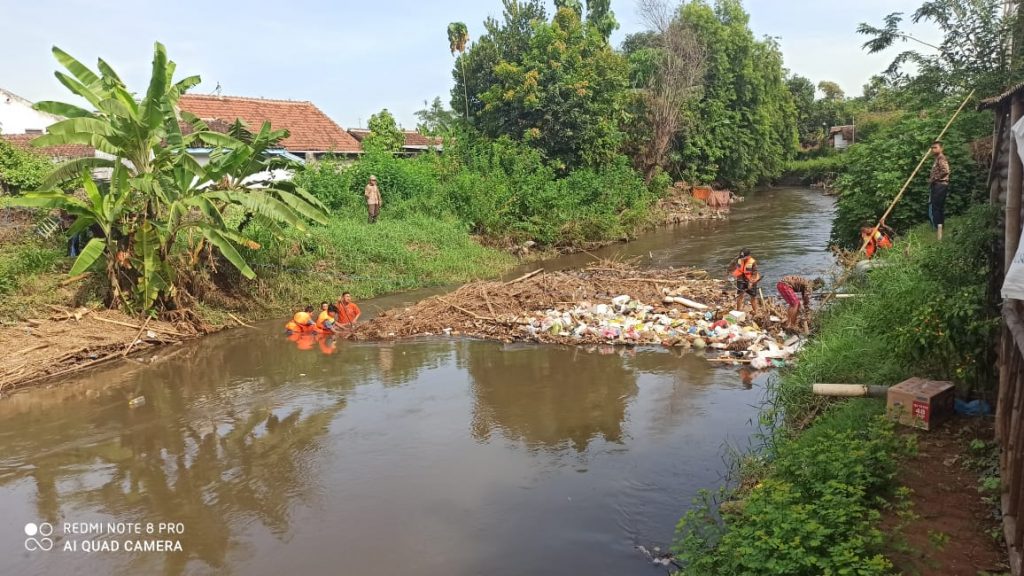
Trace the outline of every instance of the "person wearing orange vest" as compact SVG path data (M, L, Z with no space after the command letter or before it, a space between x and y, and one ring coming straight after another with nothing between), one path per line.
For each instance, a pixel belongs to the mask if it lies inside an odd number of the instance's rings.
M876 251L880 248L888 249L892 247L892 242L888 234L892 229L881 222L877 230L874 226L868 225L861 228L860 235L861 241L868 259L872 259ZM881 232L884 229L886 233Z
M338 325L350 328L354 326L361 315L361 310L352 300L350 292L344 292L339 300L337 305L338 315Z
M310 332L314 331L315 323L312 316L314 309L312 306L307 306L304 311L297 312L289 322L285 326L287 333L297 333Z
M756 259L752 257L749 249L743 248L733 264L731 274L736 281L737 291L737 299L735 309L743 311L744 296L749 294L753 313L757 314L759 310L757 295L757 289L761 276L757 269Z
M329 304L326 309L321 312L318 317L316 323L316 328L319 333L333 333L335 330L335 325L338 315L338 310L333 304Z

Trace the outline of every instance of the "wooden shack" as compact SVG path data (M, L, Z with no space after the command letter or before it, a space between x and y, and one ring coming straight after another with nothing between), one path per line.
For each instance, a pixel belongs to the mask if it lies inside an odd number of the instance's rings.
M1024 492L1024 375L1021 370L1024 365L1024 307L1020 300L1006 299L1002 306L1002 323L998 359L999 382L996 415L996 436L1000 446L1000 472L1002 484L1001 498L1004 534L1009 553L1012 575L1021 575L1024 540L1024 518L1021 518ZM1004 234L997 248L996 269L993 274L994 290L998 291L1020 243L1022 227L1022 178L1024 167L1012 128L1024 115L1024 82L997 96L982 101L980 108L992 110L995 116L991 162L988 180L990 202L1000 207L1000 218Z

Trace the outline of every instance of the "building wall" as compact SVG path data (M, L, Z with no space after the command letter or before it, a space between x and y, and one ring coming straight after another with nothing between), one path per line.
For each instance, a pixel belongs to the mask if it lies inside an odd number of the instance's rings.
M834 148L839 149L845 149L849 144L844 138L842 133L837 133L833 136L834 140Z
M0 89L0 133L7 134L22 134L34 131L44 132L47 127L58 119L50 115L32 109L32 103L10 92Z

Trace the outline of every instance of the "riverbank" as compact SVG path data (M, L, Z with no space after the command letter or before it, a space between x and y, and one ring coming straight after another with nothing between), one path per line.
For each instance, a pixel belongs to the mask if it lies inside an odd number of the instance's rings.
M70 259L65 257L63 241L57 237L45 238L33 233L32 218L26 217L21 233L13 236L0 249L0 340L14 350L32 349L31 360L0 374L0 390L10 389L121 357L123 351L138 352L150 347L190 338L269 317L287 316L301 303L333 302L342 292L349 291L359 300L428 287L455 285L503 275L524 261L541 261L559 255L558 249L533 251L518 258L471 235L456 220L413 215L401 218L383 218L372 226L360 217L339 217L306 232L291 231L277 236L254 225L251 234L264 248L246 255L259 277L253 281L244 280L230 266L206 272L200 300L193 311L202 324L178 322L148 325L156 337L138 336L141 321L102 307L102 279L95 275L67 278ZM724 215L691 198L672 193L651 209L650 226L703 219L722 219ZM108 317L121 325L100 320Z
M916 445L883 418L884 404L876 400L835 401L811 395L810 385L815 382L853 382L889 386L913 376L955 381L962 396L992 399L992 343L997 323L996 311L987 297L988 277L986 265L994 237L991 214L987 207L978 207L965 216L948 220L949 234L944 242L936 243L930 230L918 227L879 260L885 265L848 285L862 297L836 302L820 316L816 337L802 350L795 367L784 372L770 394L759 420L768 427L765 447L743 460L739 484L719 495L732 503L720 508L703 501L680 522L675 552L686 574L729 573L733 574L790 575L833 573L856 568L859 574L892 574L894 527L881 525L882 512L904 502L913 510L918 498L901 489L901 474L922 461L908 460ZM970 492L977 487L968 485L955 488Z

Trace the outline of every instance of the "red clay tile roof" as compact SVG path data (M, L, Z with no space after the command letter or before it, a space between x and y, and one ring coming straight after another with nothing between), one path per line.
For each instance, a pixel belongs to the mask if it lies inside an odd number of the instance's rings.
M179 101L180 108L193 114L207 122L217 119L230 123L240 118L254 131L258 131L264 121L270 121L272 129L287 129L291 135L281 143L288 150L294 152L324 152L357 153L362 151L360 143L309 101L274 100L242 97L214 96L186 94Z
M404 147L424 148L442 146L443 142L442 138L426 136L416 131L403 131L405 138L404 143ZM362 142L371 130L361 128L349 129L348 132L357 140Z
M18 148L34 152L55 159L63 160L95 156L95 149L87 145L73 144L39 147L34 146L30 143L40 135L37 134L3 134L2 138Z

